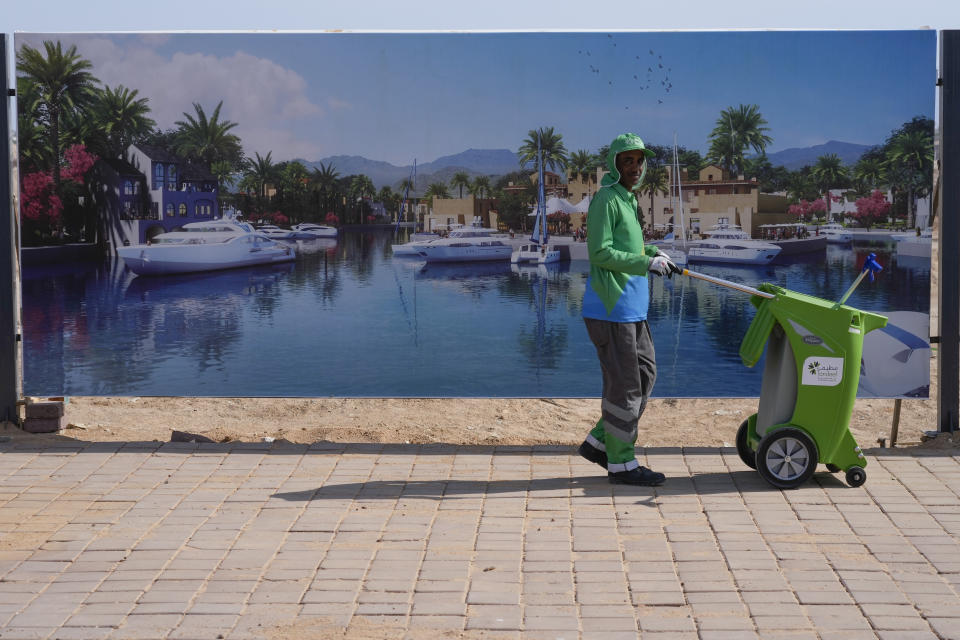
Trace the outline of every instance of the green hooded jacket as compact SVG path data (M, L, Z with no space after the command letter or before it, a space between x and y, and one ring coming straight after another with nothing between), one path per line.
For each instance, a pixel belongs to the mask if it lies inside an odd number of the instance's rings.
M644 245L642 228L637 219L637 198L619 183L620 175L615 163L616 154L626 151L641 149L647 158L655 155L653 151L646 148L641 138L631 133L619 135L611 144L606 160L610 173L604 176L601 182L603 186L594 197L588 209L587 222L591 285L609 314L616 305L631 277L646 276L651 260L657 254L657 247ZM634 189L640 189L647 167L645 162L641 177Z

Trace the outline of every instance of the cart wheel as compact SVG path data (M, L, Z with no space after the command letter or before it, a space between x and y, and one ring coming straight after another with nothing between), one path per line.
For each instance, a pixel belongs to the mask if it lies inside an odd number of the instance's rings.
M809 479L815 471L819 456L817 447L813 440L802 430L786 427L768 433L760 442L756 455L757 469L761 476L775 487L786 489L795 488Z
M750 447L748 443L748 420L744 420L738 429L736 436L736 447L740 458L747 466L753 469L757 469L756 454Z
M852 487L858 487L864 484L866 480L866 473L863 468L854 466L846 471L846 482Z
M836 473L842 470L841 469L841 468L831 463L827 463L825 466L830 473Z

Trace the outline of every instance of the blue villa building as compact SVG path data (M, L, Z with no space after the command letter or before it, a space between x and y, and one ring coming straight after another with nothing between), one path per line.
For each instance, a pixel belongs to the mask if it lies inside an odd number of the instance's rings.
M115 246L144 243L158 234L176 229L187 223L219 218L218 179L204 167L191 163L163 148L144 144L135 144L128 147L125 159L100 159L94 166L91 178L92 195L98 211L104 237L113 253Z

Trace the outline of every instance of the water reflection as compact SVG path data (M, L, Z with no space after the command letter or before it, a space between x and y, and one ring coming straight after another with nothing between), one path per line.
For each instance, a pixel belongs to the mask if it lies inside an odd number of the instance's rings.
M589 271L585 261L542 266L518 266L503 262L444 264L393 258L389 245L406 240L404 229L398 238L391 230L343 231L339 238L297 242L295 263L192 275L145 278L132 276L119 262L24 269L25 392L32 395L86 394L360 396L597 396L600 378L595 353L582 323L580 306ZM677 275L673 279L651 278L650 322L660 365L656 396L739 396L758 394L761 367L746 369L739 360L739 344L755 312L746 294ZM851 282L867 253L876 252L885 268L875 284L863 284L849 302L866 310L907 310L925 315L929 307L930 261L895 255L893 245L852 245L765 266L697 265L694 270L754 287L765 281L828 299L837 299ZM921 344L905 347L902 334L892 335L890 358L917 359L925 356ZM885 355L872 368L885 368Z

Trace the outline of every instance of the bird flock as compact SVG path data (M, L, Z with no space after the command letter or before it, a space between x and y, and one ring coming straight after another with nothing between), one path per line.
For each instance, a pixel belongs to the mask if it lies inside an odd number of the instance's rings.
M605 52L581 48L577 54L586 59L588 71L597 79L604 82L610 87L647 92L645 95L655 98L658 104L663 104L670 94L673 86L670 74L673 70L664 63L663 56L652 49L648 49L647 54L634 54L632 78L612 77L601 73L600 60L609 57L610 51ZM613 34L606 34L606 41L613 49L617 48L618 44ZM624 109L629 110L630 105L625 105ZM629 81L629 85L624 85L624 80ZM618 55L619 51L613 54Z

